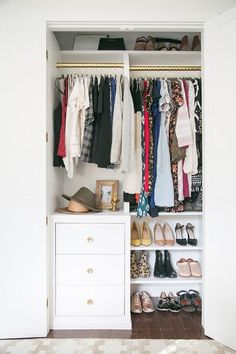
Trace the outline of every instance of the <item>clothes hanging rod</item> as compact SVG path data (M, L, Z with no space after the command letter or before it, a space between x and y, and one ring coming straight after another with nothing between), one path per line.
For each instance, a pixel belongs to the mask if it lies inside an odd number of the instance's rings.
M56 66L58 68L122 68L124 67L123 63L57 63Z
M131 65L129 68L130 71L201 71L201 66L195 65L186 65L188 66L180 65L170 65L172 66L166 65ZM121 63L57 63L56 66L58 68L123 68L125 64Z

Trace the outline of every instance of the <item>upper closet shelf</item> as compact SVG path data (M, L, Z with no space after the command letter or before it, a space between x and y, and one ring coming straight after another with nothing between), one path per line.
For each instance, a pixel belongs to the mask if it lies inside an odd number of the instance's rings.
M87 50L74 50L72 51L60 51L61 62L78 63L107 63L111 62L116 63L120 63L127 62L127 56L130 64L131 65L193 65L194 66L201 65L201 52L195 51L133 51L109 51Z

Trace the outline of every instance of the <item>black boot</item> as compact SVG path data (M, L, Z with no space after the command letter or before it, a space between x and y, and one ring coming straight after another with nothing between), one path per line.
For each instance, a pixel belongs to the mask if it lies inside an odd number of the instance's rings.
M154 269L154 276L157 277L163 278L167 275L165 275L164 263L163 265L162 255L161 251L157 250L156 251L156 257Z
M166 277L173 278L177 277L177 273L176 272L173 268L170 260L170 254L166 249L164 252L165 257L164 259L164 263L165 273Z

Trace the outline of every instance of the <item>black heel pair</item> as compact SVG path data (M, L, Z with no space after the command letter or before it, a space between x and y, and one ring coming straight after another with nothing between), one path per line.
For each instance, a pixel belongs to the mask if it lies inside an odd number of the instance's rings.
M195 227L190 223L187 224L185 228L185 225L181 225L180 223L177 223L175 227L176 237L176 243L182 246L186 246L188 244L192 246L197 246L198 241L197 240L195 237L194 233L194 229ZM184 229L186 230L187 234L187 240L184 236Z

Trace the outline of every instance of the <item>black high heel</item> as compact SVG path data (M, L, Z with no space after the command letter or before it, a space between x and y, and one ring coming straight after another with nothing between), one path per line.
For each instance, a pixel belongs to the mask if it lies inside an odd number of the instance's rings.
M197 246L198 241L197 240L195 237L194 233L194 229L195 227L190 223L189 222L186 226L186 230L188 237L188 244L192 246Z
M187 239L183 237L183 233L184 225L182 225L179 223L177 223L175 227L176 239L176 243L182 246L186 246L187 244Z

